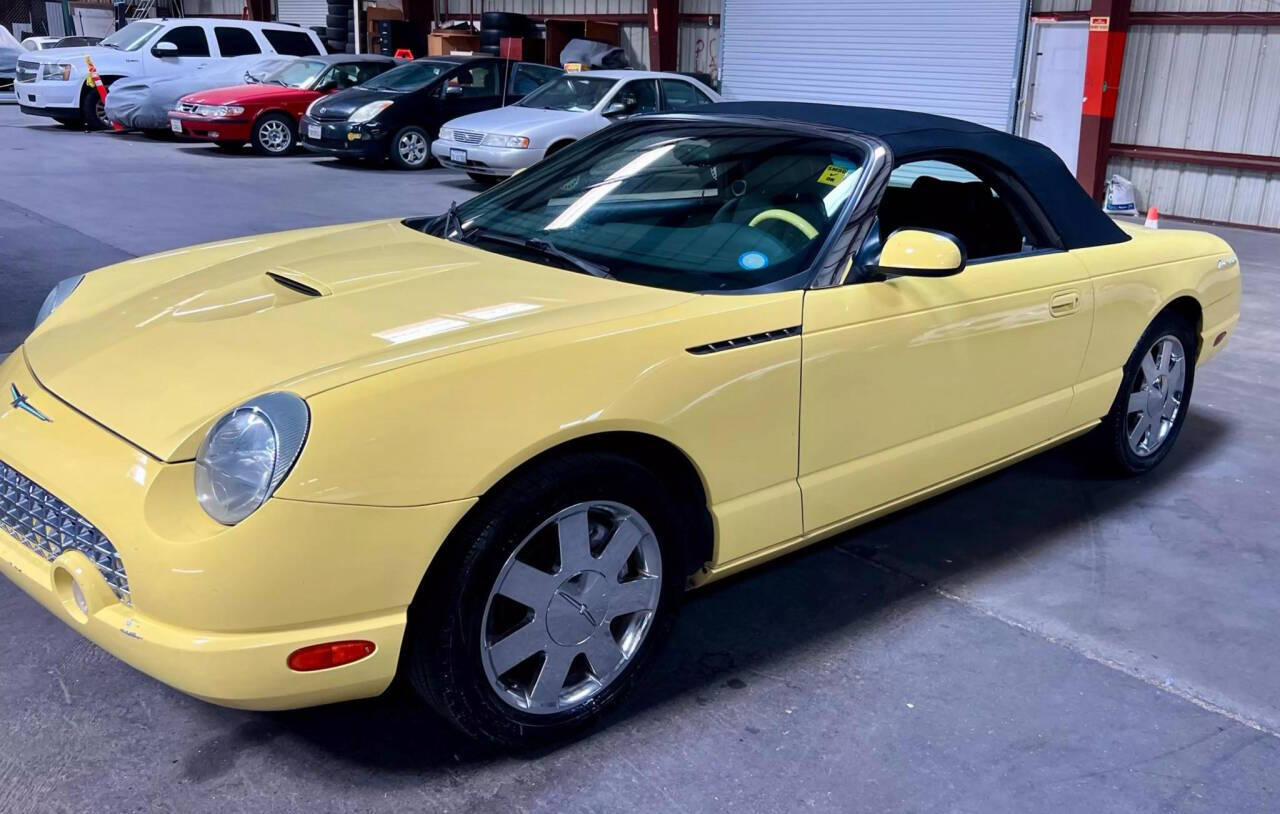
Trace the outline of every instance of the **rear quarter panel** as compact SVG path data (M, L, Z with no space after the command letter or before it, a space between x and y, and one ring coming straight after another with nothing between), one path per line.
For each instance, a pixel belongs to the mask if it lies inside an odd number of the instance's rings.
M1078 380L1080 384L1072 408L1073 418L1085 421L1104 415L1109 410L1120 382L1124 365L1145 329L1166 306L1183 296L1195 299L1203 313L1198 363L1205 362L1222 347L1211 340L1219 333L1232 331L1238 314L1241 288L1239 265L1231 248L1223 239L1205 232L1186 230L1154 230L1124 225L1131 239L1123 243L1072 251L1087 268L1094 287L1095 309L1093 332Z

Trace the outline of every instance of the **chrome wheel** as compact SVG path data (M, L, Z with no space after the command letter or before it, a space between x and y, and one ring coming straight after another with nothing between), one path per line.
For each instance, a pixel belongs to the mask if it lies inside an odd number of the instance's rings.
M292 145L292 135L285 123L277 119L270 119L259 126L259 141L263 148L272 153L286 152Z
M400 158L405 164L415 166L425 163L428 150L428 145L422 133L410 131L401 135L397 142L396 148Z
M103 129L109 129L113 126L107 116L105 109L105 103L99 98L94 107L94 113L97 119L99 126Z
M1168 437L1178 418L1182 408L1186 375L1185 350L1180 340L1174 335L1166 335L1157 339L1143 356L1138 376L1128 400L1126 431L1129 448L1138 457L1146 457L1158 450Z
M625 670L645 639L657 609L662 585L661 551L650 524L635 510L622 504L603 500L572 505L543 522L517 546L502 568L487 599L482 624L481 657L490 686L504 702L527 713L550 714L574 709L604 690Z

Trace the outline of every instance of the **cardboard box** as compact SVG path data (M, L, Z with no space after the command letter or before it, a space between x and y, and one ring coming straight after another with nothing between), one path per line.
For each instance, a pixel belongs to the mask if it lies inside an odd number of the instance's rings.
M481 46L481 39L479 35L462 32L440 31L431 34L428 38L428 56L435 56L446 55L456 52L474 52L479 50Z

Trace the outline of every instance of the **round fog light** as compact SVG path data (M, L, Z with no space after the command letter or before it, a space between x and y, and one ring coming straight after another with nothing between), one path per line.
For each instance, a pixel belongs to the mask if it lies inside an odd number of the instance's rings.
M84 593L78 581L72 579L71 586L71 591L73 599L76 605L82 613L88 616L89 612L89 605Z

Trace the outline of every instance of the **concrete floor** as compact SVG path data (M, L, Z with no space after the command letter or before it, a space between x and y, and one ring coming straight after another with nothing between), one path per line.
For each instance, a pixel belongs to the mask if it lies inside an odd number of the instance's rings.
M577 743L533 755L501 756L468 745L404 695L301 712L258 714L219 709L183 696L116 662L0 580L0 811L682 811L1077 811L1276 811L1280 801L1280 511L1278 507L1280 395L1273 372L1280 361L1280 237L1222 228L1239 253L1247 279L1244 316L1229 349L1198 375L1193 408L1177 448L1157 472L1133 481L1091 478L1075 447L1059 449L861 530L690 597L672 642L646 686L601 730ZM18 343L48 286L58 278L135 254L244 233L435 210L476 191L464 177L438 170L415 174L354 170L305 157L277 160L225 156L209 148L110 135L70 133L0 107L0 354Z

